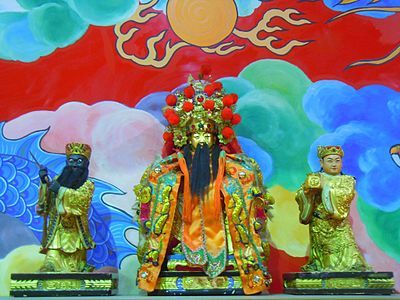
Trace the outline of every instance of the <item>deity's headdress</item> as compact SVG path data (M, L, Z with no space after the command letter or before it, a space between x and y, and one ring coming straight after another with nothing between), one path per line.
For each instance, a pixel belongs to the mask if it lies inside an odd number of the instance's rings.
M90 160L91 152L91 148L89 145L75 142L74 142L66 145L66 155L69 156L75 154L81 155L85 157L89 160Z
M235 94L226 94L224 90L221 82L211 82L203 80L201 75L199 80L196 80L190 75L188 79L188 86L171 94L166 97L167 106L163 110L164 115L169 123L164 133L163 137L166 143L173 143L174 148L180 148L188 143L188 137L190 133L200 130L212 132L217 136L220 145L226 145L233 142L237 142L235 136L232 126L238 124L241 120L240 115L234 113L238 96Z
M342 157L344 156L344 152L341 146L318 146L317 153L318 157L321 159L328 155L338 155Z

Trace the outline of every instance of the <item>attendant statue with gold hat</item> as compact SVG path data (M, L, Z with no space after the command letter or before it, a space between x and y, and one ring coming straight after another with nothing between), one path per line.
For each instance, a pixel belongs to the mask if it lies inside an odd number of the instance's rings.
M356 185L355 177L342 174L342 159L344 152L340 146L318 146L318 156L320 160L321 170L320 172L308 174L306 180L296 194L296 200L300 209L300 222L303 224L309 224L310 242L310 251L308 263L301 269L306 272L339 272L362 271L370 270L370 268L361 254L354 238L349 218L350 206L356 195L355 185Z
M88 226L88 212L93 194L94 190L94 183L88 179L88 169L91 150L89 145L78 143L71 143L66 145L66 165L60 175L50 181L46 168L42 166L39 172L39 176L41 181L39 194L38 209L38 213L45 218L46 229L44 227L42 246L41 252L46 254L45 260L40 270L42 272L80 272L89 271L93 268L87 265L86 258L86 253L88 249L92 249L95 245L90 234Z
M202 80L194 80L190 75L188 87L167 96L164 115L169 123L163 135L165 142L162 159L157 160L148 167L135 191L138 201L138 217L140 237L138 248L138 256L140 264L137 277L139 287L149 292L164 290L164 294L183 294L201 290L232 294L236 288L247 294L254 294L266 290L271 281L267 266L269 254L267 219L273 200L263 185L262 175L257 163L242 152L235 136L232 126L240 122L240 116L234 113L237 94L226 94L221 83ZM169 271L182 275L162 277ZM224 275L228 270L237 274L230 277Z

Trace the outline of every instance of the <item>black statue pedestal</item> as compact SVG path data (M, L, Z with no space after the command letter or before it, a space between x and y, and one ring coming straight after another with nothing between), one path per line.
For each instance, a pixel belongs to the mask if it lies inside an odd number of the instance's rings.
M10 296L21 297L63 296L108 296L117 294L118 276L116 273L63 273L47 272L49 273L15 273L11 274Z
M203 272L199 270L191 270L186 261L183 254L175 254L167 256L166 262L163 266L154 291L147 294L153 296L169 295L170 296L193 295L244 295L242 288L242 283L233 255L229 256L227 265L231 268L215 278L210 278Z
M290 294L307 295L351 295L374 295L378 294L383 295L389 295L393 293L394 284L393 273L391 272L314 272L312 273L302 272L296 273L287 273L283 274L284 286L284 292Z

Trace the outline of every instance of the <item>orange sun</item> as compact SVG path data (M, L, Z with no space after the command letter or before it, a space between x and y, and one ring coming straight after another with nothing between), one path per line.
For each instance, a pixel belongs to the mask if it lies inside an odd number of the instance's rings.
M238 17L237 9L234 0L169 0L167 6L167 14L168 20L172 29L183 41L196 46L205 47L217 44L230 35L235 27L236 21Z

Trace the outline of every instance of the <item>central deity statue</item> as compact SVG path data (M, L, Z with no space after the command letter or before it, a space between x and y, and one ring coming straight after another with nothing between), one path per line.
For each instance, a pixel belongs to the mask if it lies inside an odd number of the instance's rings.
M150 292L155 289L162 269L166 266L171 255L179 254L183 257L185 270L203 271L208 278L216 278L223 272L230 269L238 271L240 275L241 286L245 294L253 294L261 292L270 285L271 279L267 267L269 255L268 233L266 225L273 199L264 186L261 172L257 163L242 152L231 126L240 123L240 115L233 113L238 99L237 94L226 94L221 83L195 80L189 75L189 86L166 97L167 106L163 110L164 115L169 123L163 135L165 142L163 150L163 158L155 161L146 170L139 185L135 186L135 191L139 204L138 217L140 237L138 249L139 267L137 279L140 288Z

